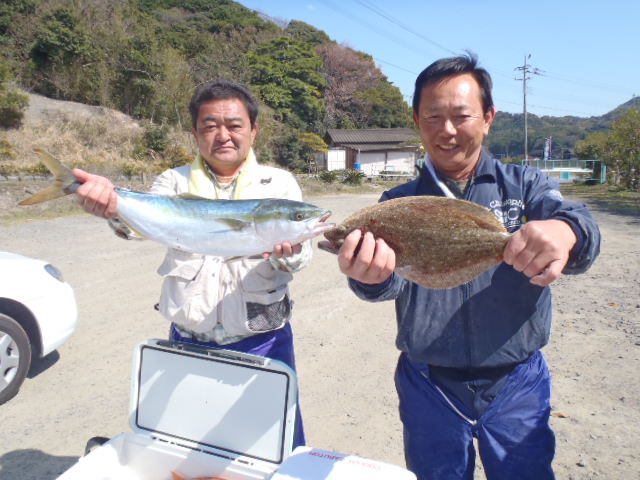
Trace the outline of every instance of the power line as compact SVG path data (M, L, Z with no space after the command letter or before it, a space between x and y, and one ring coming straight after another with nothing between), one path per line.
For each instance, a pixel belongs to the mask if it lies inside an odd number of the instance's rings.
M375 27L361 18L361 15L355 15L337 6L329 0L322 0L326 7L337 12L352 21L358 23L367 29L374 32L379 35L383 36L387 40L391 40L406 48L411 50L421 55L425 55L425 50L417 47L414 43L406 42L402 39L397 37L392 33L388 31L382 32L379 27Z
M419 73L413 71L386 61L384 60L379 59L378 57L374 57L374 59L378 62L386 64L403 71L413 74L417 76Z
M356 0L356 2L373 12L404 30L433 45L447 52L455 55L456 52L448 48L425 36L419 32L417 32L405 24L396 19L379 8L371 4L365 0Z
M606 90L617 93L620 93L621 90L627 90L624 88L617 86L601 84L586 82L580 80L564 77L552 72L547 72L547 77L557 80L578 85L590 87L598 89ZM629 94L632 95L632 93Z

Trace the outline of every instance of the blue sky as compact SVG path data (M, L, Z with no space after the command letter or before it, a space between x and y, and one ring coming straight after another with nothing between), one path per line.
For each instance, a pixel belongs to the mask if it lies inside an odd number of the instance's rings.
M481 65L491 73L494 81L494 101L498 110L515 113L523 112L523 84L521 71L515 69L524 65L525 56L532 55L526 62L541 75L531 74L527 86L527 111L537 115L590 117L602 115L640 93L640 0L459 0L455 1L431 0L238 0L242 5L280 20L301 20L323 30L334 40L371 55L389 80L402 91L406 101L410 104L415 78L419 72L436 59L471 50L478 55Z

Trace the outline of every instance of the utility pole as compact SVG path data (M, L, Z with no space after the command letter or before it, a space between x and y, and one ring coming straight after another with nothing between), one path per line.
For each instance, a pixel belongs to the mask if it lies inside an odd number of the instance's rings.
M516 78L516 80L523 80L523 105L524 127L524 147L525 163L528 163L528 130L527 107L526 99L527 89L527 81L530 77L529 74L541 75L545 72L537 68L533 68L527 64L527 60L531 58L531 54L524 56L524 65L514 69L522 71L522 79Z

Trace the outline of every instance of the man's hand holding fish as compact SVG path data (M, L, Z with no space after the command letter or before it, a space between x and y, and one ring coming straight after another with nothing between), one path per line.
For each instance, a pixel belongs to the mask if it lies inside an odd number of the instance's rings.
M563 270L569 259L569 254L577 241L576 235L569 225L565 221L550 219L552 220L527 222L524 226L517 230L506 246L503 256L505 263L512 265L514 269L529 277L532 284L544 287L549 285L561 276Z

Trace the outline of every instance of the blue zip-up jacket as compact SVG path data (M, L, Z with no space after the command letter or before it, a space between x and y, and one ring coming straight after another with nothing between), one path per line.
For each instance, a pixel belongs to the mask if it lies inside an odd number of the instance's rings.
M349 286L359 298L369 301L395 300L398 329L396 344L414 362L461 369L507 366L524 361L548 342L551 328L552 306L550 288L533 285L526 276L504 262L485 272L475 279L458 287L441 290L425 288L407 280L395 273L383 283L370 285L349 279ZM569 223L578 238L563 273L572 274L582 273L590 267L599 253L600 233L597 225L584 204L565 201L559 191L559 186L538 169L501 163L483 151L473 179L463 199L485 206L496 214L510 232L517 230L527 220L561 219ZM422 168L417 179L383 193L380 201L406 196L423 195L444 196L442 192L426 168Z

